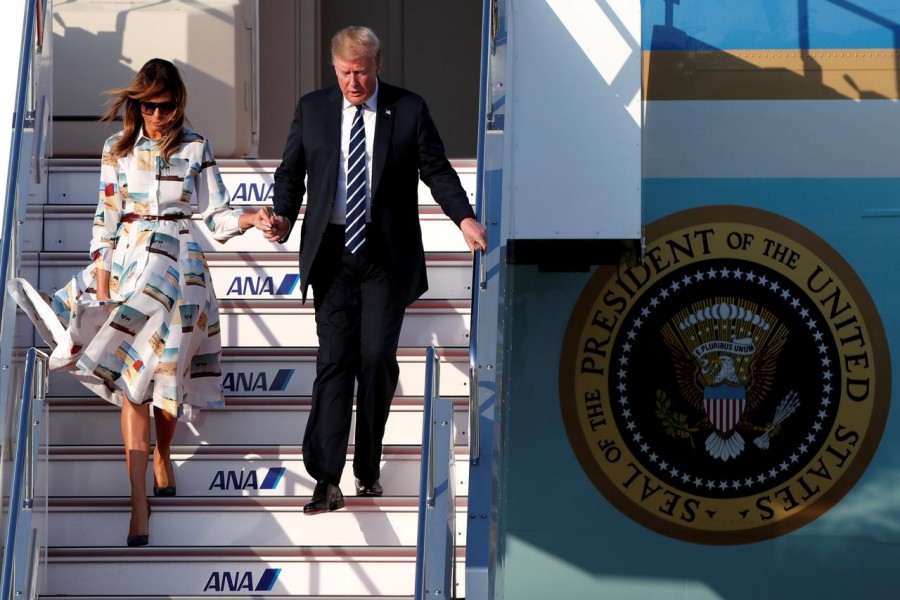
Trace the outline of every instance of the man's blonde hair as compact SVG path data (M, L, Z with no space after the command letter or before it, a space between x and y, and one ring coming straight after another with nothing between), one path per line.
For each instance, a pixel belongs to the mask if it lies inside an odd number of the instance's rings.
M370 28L361 26L351 26L338 31L333 37L331 43L332 59L337 58L348 60L364 57L373 59L376 66L380 68L382 59L380 40Z

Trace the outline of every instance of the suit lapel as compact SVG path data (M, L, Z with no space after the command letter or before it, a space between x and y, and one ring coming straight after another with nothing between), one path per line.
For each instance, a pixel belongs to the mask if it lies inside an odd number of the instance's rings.
M394 117L394 109L393 104L395 96L392 92L391 86L379 80L378 107L377 109L373 151L372 195L373 205L384 168L389 149L393 129Z

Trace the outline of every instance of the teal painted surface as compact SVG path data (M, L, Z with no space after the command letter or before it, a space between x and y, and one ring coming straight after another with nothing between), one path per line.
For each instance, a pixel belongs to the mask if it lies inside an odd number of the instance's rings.
M570 447L559 408L558 374L560 351L571 311L589 275L583 274L540 273L532 266L511 267L507 354L504 366L504 474L500 512L501 587L505 600L522 600L555 598L605 600L610 599L759 600L811 598L822 599L884 599L900 597L895 565L900 564L900 416L894 410L878 452L860 482L839 504L817 520L791 534L763 542L731 546L707 546L664 537L629 519L608 503L583 472ZM767 195L768 202L785 201L779 212L815 229L847 257L868 257L864 264L850 263L867 274L875 301L885 302L891 285L879 283L881 275L900 281L895 259L887 252L892 243L876 240L872 232L900 228L900 219L872 219L852 242L843 237L856 231L850 207L836 213L838 190L824 198L814 182L797 182L791 200ZM701 203L697 199L722 198L727 188L731 202L765 206L753 192L731 182L656 182L645 187L647 220ZM881 309L887 330L896 332L896 320ZM804 208L798 189L820 201Z
M758 49L855 49L900 47L900 4L894 0L754 0L642 0L643 48L657 50L687 50L697 48L698 43L723 50ZM653 37L654 28L666 27L683 32L688 36L679 42L675 36Z

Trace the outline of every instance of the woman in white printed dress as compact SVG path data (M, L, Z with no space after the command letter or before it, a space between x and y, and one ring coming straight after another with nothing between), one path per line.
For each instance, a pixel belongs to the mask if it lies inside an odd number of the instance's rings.
M112 121L122 111L124 129L107 140L103 149L98 203L90 248L92 263L49 299L23 280L13 279L7 288L52 348L51 368L70 371L80 382L106 400L121 407L121 425L131 489L131 516L126 545L137 546L148 544L150 511L145 480L149 459L151 405L155 422L156 442L153 459L154 496L174 496L176 492L170 449L178 417L190 417L191 408L217 407L223 404L219 363L221 352L220 324L211 277L194 228L205 226L216 241L223 242L254 226L266 230L270 227L269 212L232 209L208 140L185 126L186 90L177 68L167 60L151 59L127 87L107 92L112 97L103 120ZM196 211L202 219L190 219Z

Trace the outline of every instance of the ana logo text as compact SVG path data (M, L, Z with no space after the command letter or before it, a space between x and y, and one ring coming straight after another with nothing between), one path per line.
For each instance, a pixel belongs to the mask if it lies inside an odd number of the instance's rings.
M273 467L268 469L264 478L261 484L258 483L257 470L246 471L242 470L220 470L216 472L211 483L208 488L208 490L218 489L223 491L230 490L244 490L248 489L267 490L275 489L286 471L286 467Z
M276 285L274 278L270 276L238 276L233 278L226 292L226 296L289 296L293 294L300 280L299 273L289 273Z
M220 572L215 571L210 574L203 591L227 592L250 591L272 591L282 569L265 569L254 585L254 573L250 571L224 571Z
M222 385L224 390L230 392L268 392L285 391L294 373L295 369L279 369L269 383L269 372L264 371L258 372L229 372L224 375Z
M271 203L274 193L274 183L252 183L243 182L236 186L231 200L233 203L264 202Z

